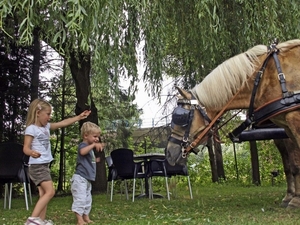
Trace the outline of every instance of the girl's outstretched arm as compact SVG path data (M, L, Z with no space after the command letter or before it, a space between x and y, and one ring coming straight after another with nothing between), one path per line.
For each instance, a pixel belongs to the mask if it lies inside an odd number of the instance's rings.
M78 115L74 117L63 120L59 122L54 123L50 123L50 129L52 130L56 130L56 129L68 126L78 121L86 118L90 115L91 111L89 110L85 110L85 111Z

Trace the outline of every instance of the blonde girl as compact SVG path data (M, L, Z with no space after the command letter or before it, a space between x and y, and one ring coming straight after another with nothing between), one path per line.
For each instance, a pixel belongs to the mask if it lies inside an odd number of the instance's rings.
M47 101L40 99L36 99L30 103L26 121L26 128L24 134L24 145L23 150L26 155L30 156L29 163L29 174L32 181L37 185L39 193L39 198L33 210L31 215L26 221L25 225L50 225L54 223L49 220L45 220L46 217L47 205L54 195L55 191L50 173L49 164L53 159L51 152L50 137L50 130L54 130L71 125L77 121L87 118L91 111L86 110L79 115L61 121L56 123L50 123L52 107Z

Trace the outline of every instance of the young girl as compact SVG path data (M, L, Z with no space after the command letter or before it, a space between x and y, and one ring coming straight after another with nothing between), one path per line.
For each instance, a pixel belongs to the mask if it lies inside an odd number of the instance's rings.
M81 128L81 136L83 140L78 146L78 150L76 170L71 180L71 189L73 197L72 211L75 213L77 220L77 225L82 225L94 222L90 220L89 215L91 208L92 203L91 188L91 181L94 181L96 176L96 163L94 154L93 149L96 149L98 151L102 151L104 147L104 143L99 143L99 139L101 131L99 127L95 124L91 122L85 122Z
M46 217L47 205L54 195L55 191L50 173L49 164L53 159L51 152L50 137L50 130L55 130L72 124L77 121L87 118L91 111L86 110L79 115L61 121L56 123L50 123L52 107L48 102L40 99L36 99L30 104L27 116L23 150L25 154L30 156L29 163L29 174L32 181L37 185L39 193L39 198L30 217L26 221L25 225L49 225L54 224L50 221L45 220Z

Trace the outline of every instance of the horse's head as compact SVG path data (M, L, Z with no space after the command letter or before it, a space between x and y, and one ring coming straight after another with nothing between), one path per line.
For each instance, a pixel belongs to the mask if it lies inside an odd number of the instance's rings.
M166 157L170 165L181 164L185 164L187 159L186 158L190 150L192 150L197 147L197 146L206 142L208 136L205 131L204 131L210 122L210 120L207 115L204 107L200 106L198 102L195 98L191 93L177 87L176 87L179 92L182 96L178 96L177 106L174 110L172 114L171 131L171 135L169 138L166 150ZM198 136L203 132L203 137Z

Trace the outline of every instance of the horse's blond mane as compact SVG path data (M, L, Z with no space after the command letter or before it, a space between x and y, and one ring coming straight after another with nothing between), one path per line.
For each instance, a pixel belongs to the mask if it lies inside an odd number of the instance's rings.
M263 62L259 62L258 57L262 55L267 53L268 49L266 45L257 45L250 49L245 52L235 56L225 61L217 67L210 73L209 73L201 83L197 85L191 90L194 95L199 101L202 104L208 108L218 109L225 105L241 87L248 79L258 68L257 68ZM279 52L284 52L296 46L300 45L300 39L296 39L281 43L276 46L281 51Z

